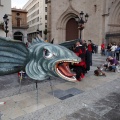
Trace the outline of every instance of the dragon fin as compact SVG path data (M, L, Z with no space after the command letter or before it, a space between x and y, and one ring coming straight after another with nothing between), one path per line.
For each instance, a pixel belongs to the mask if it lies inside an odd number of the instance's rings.
M71 50L74 48L76 42L81 41L80 39L74 39L76 40L72 40L61 43L59 45L63 46Z
M29 59L29 52L26 46L23 42L19 41L11 40L6 38L0 37L0 74L1 76L4 75L15 73L21 71L19 70L24 70L25 67Z
M41 36L39 35L33 39L31 45L33 45L37 43L44 43L45 42Z

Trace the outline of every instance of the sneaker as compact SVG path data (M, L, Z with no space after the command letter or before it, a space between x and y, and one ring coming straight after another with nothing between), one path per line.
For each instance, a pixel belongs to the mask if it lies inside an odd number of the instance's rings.
M114 69L113 72L116 72L116 69Z
M119 66L116 66L117 73L118 72L120 72Z

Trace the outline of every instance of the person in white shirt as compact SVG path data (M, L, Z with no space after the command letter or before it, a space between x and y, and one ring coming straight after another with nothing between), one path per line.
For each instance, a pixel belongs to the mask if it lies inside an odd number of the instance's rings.
M115 51L117 48L116 44L114 43L111 48L111 57L114 57L115 53Z

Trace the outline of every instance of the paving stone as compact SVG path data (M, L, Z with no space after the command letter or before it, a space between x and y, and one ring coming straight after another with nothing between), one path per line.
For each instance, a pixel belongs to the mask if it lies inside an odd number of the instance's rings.
M46 106L50 106L60 102L61 100L57 98L53 97L51 97L47 99L45 97L43 100L43 98L39 100L39 103L44 104Z
M6 102L6 104L2 105L0 105L0 110L1 112L14 107L15 105L16 107L16 104L13 100L9 99L5 101L0 101L2 102Z
M95 113L92 111L86 108L84 108L72 114L67 116L65 120L96 120L100 119L100 116ZM62 119L61 118L61 120L62 120Z
M41 104L35 104L37 105L33 105L25 108L22 110L25 111L27 113L35 112L37 110L41 109L45 107L45 105Z
M109 107L114 108L119 104L114 102L113 102L105 98L103 99L102 99L95 103L95 104L100 105L104 105Z
M93 66L92 66L90 71L86 74L86 76L81 82L77 83L72 83L59 78L51 78L51 80L39 81L38 84L38 99L36 93L37 93L35 81L29 78L23 80L21 84L21 89L19 93L19 91L20 85L17 74L10 75L6 76L1 76L0 79L0 85L4 85L6 87L4 88L1 87L0 94L0 101L4 100L6 101L10 103L9 105L1 107L1 110L8 112L7 109L11 110L11 106L16 106L16 109L18 108L18 111L16 110L16 115L12 114L12 118L18 120L51 120L59 120L57 119L66 120L111 120L108 113L110 113L114 109L117 113L119 110L119 105L120 97L119 99L120 83L120 74L112 72L106 72L107 76L108 77L97 77L93 75L93 72L99 64L103 63L106 57L102 57L96 54L97 55L93 55ZM10 113L8 117L6 113L2 115L2 120L6 120L10 117ZM53 95L52 90L53 88L54 93L54 97ZM114 91L115 92L110 95L109 93L113 92ZM41 105L37 107L37 104ZM51 86L52 84L52 88L51 90ZM62 99L64 100L60 100L60 98ZM6 100L5 99L7 96ZM95 105L92 104L94 103Z
M5 90L6 90L6 87L4 85L0 85L0 91Z
M53 91L54 93L54 96L58 98L64 97L65 96L69 94L65 91L61 90L58 89L58 90ZM52 95L53 93L51 92L48 93Z
M1 120L1 118L2 114L0 112L0 120Z
M120 94L114 93L110 94L109 93L109 97L108 95L106 99L108 99L110 101L114 103L119 103L120 101Z
M84 91L81 90L76 88L72 88L67 90L66 91L66 92L73 95L77 95L84 92Z
M110 120L120 120L120 111L117 109L112 109L112 110L105 114L104 117L109 119Z
M75 96L71 94L67 94L69 95L64 96L58 99L64 100L68 98Z
M63 83L55 85L56 88L58 89L65 90L70 89L76 86L76 84L77 84L79 83L75 83L71 82L73 83L69 82L65 82L67 83Z
M6 118L15 119L16 118L22 115L27 114L17 106L13 106L12 108L9 108L3 111L0 112L3 114L1 118L2 118L2 120ZM8 119L6 119L6 120L7 120Z
M25 99L17 102L18 106L22 109L28 107L32 105L35 105L37 103L35 98L29 98L29 97Z
M97 104L95 105L89 107L89 108L99 115L102 116L107 113L111 110L112 110L112 108L105 105L101 105Z

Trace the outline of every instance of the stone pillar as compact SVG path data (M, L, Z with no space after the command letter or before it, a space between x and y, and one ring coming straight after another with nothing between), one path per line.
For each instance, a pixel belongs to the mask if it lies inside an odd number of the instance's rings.
M47 17L48 15L47 20L47 32L48 30L47 36L48 42L51 41L51 0L48 0L47 5L48 10L47 13Z

